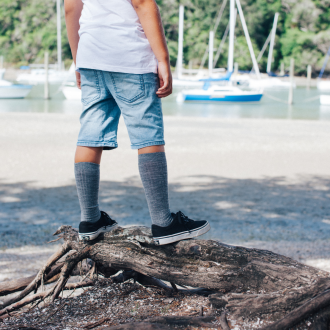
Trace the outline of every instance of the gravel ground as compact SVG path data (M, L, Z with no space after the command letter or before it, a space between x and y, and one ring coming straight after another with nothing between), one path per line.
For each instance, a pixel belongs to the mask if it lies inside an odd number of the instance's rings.
M266 249L292 257L298 260L330 271L330 122L280 120L192 118L165 117L166 136L169 177L170 203L173 211L181 210L193 218L204 218L210 221L212 230L203 237L221 240L222 242ZM52 239L52 234L62 223L77 227L79 220L79 206L74 182L73 158L79 123L78 117L64 114L6 113L0 115L0 245L0 281L33 274L56 248L59 244L45 244ZM138 171L136 151L130 150L128 135L121 121L118 140L120 146L117 150L104 152L101 170L100 206L123 225L132 224L150 225L150 219Z

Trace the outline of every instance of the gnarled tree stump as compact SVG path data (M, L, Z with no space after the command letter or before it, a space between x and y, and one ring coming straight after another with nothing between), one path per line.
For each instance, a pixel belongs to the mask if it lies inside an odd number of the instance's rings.
M6 301L0 315L10 312L24 305L24 300L31 302L33 296L25 297L45 281L55 277L56 269L61 271L55 286L44 293L43 298L50 295L54 301L65 287L69 277L81 260L88 258L95 263L93 269L106 277L116 274L120 270L126 271L115 278L123 280L133 277L143 285L157 285L169 290L177 290L176 284L184 287L189 286L207 295L214 308L224 309L234 318L244 318L265 317L278 321L289 312L297 310L283 319L278 328L274 327L269 329L286 329L313 313L315 313L330 304L330 282L329 273L304 265L284 256L268 251L227 245L211 240L187 240L163 246L155 245L149 228L140 226L123 228L119 228L91 242L79 242L76 230L69 226L63 226L55 233L65 240L61 249L50 258L45 266L29 284L25 279L26 288L15 297ZM58 259L67 254L66 261L59 266ZM167 281L172 284L173 289L162 282ZM85 273L92 270L85 267ZM84 282L77 285L84 286ZM90 279L87 285L91 285ZM323 315L329 315L322 311Z

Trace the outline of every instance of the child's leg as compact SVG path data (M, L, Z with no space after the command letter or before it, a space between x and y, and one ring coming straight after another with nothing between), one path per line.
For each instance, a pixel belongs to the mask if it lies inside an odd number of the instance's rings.
M144 188L149 209L152 223L161 227L167 227L172 221L172 216L169 207L168 190L167 164L165 155L164 144L159 146L151 146L139 149L138 151L139 169L141 178Z
M81 221L95 222L99 220L101 216L100 210L99 209L98 198L100 175L100 164L103 147L86 147L78 146L76 150L75 159L75 174L78 196L81 209Z

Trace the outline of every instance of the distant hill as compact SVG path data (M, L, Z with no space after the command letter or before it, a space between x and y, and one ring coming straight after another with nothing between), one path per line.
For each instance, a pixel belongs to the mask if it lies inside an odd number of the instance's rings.
M296 73L306 73L306 65L311 64L315 73L320 70L324 56L330 44L330 0L241 0L242 7L256 54L258 54L268 36L272 27L275 11L280 13L278 25L272 70L278 69L282 60L288 68L290 58L294 56L296 65ZM50 50L51 61L56 62L56 1L34 0L0 0L0 54L5 56L5 61L18 64L23 64L43 61L43 54L46 49ZM198 67L204 54L208 39L209 31L214 25L217 14L223 0L182 0L185 7L184 62L188 66L189 60L194 67ZM178 24L178 12L179 2L175 0L158 0L170 52L171 64L175 66L177 54ZM249 70L252 66L248 50L239 18L237 18L236 28L235 61L239 63L239 68L243 70ZM215 48L219 44L228 22L229 14L229 0L215 37ZM62 30L63 59L70 59L71 55L67 39L63 11ZM226 67L228 42L226 42L223 52L216 67ZM267 50L260 64L261 71L265 71L267 59ZM329 63L327 70L330 71Z

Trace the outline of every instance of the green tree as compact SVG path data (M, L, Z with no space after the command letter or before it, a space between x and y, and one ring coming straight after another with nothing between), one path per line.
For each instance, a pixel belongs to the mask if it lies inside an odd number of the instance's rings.
M275 46L273 56L272 71L276 70L282 60L288 68L290 57L295 58L296 72L305 74L307 65L311 64L315 72L320 70L324 56L330 44L330 0L240 0L256 56L259 52L271 31L275 12L280 13L277 29ZM5 56L7 62L18 63L25 63L42 62L44 51L49 49L51 61L55 62L57 58L56 21L56 1L34 0L0 0L0 54ZM186 66L191 60L197 67L200 63L208 43L209 32L213 27L222 1L214 0L156 0L159 5L169 49L171 65L175 67L178 50L178 15L180 2L185 6L184 39L184 62ZM235 33L235 61L239 63L240 69L247 70L252 69L252 64L239 18L237 17ZM229 0L215 35L214 47L218 47L229 20ZM62 46L64 59L72 59L67 39L63 12L62 15ZM227 61L228 39L227 41L216 67L226 67ZM261 70L265 72L267 61L267 50L259 64ZM330 70L330 62L327 69Z

